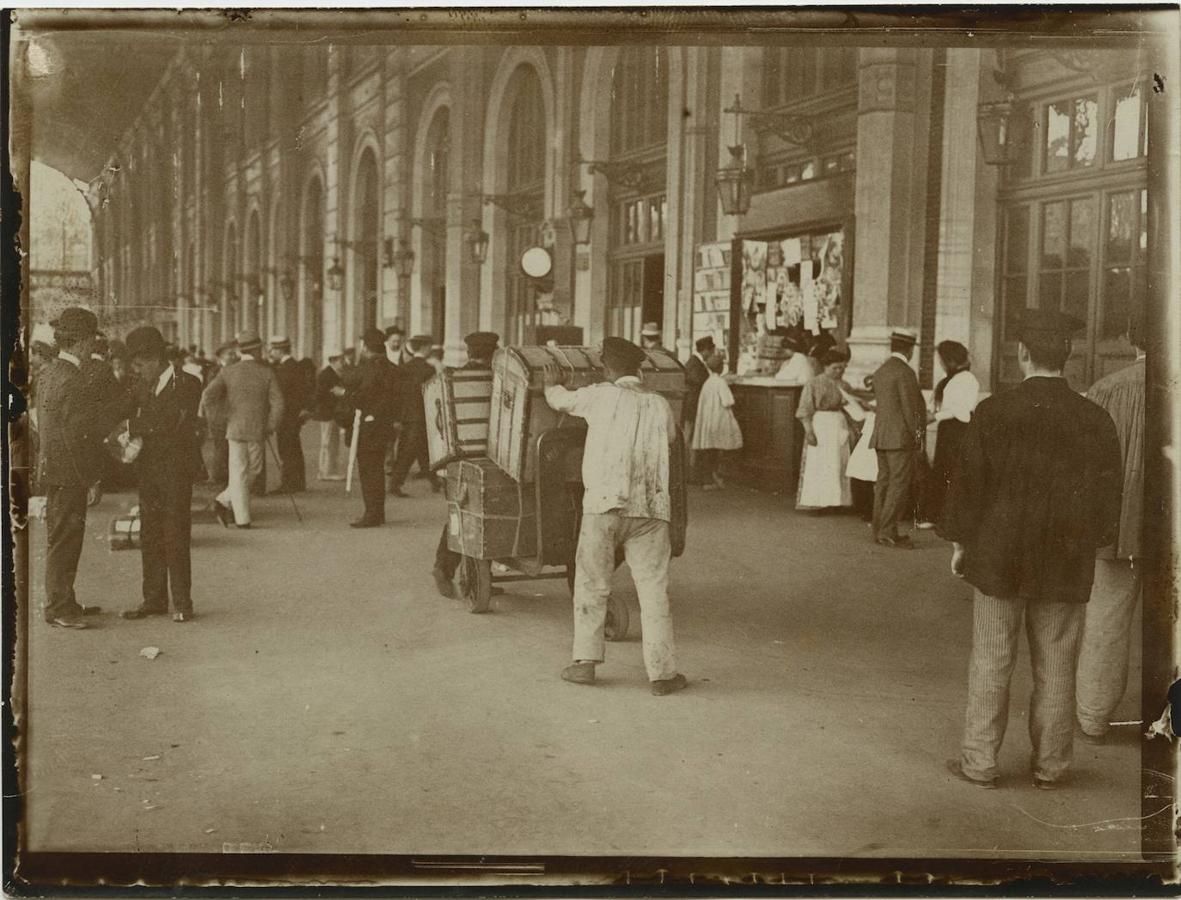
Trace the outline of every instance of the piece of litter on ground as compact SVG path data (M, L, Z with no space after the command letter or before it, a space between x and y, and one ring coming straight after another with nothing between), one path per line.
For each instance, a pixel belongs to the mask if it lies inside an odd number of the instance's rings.
M146 761L157 760L161 758L160 755L151 755L143 757L143 760Z
M785 643L784 641L780 640L774 640L773 643L779 645L781 645Z
M154 659L160 655L161 651L159 648L150 646L141 649L139 656L140 655L148 659Z
M144 810L147 811L154 810L160 808L160 805L148 804L144 806Z
M92 774L91 777L92 780L99 781L103 779L103 775L99 774Z
M598 724L600 720L596 719L591 719L587 721L590 724Z
M117 787L113 787L113 790L116 792L121 792L122 790L121 788L116 786Z
M217 830L214 828L206 828L208 829L204 829L204 833L207 834L211 834L215 832Z
M320 831L325 831L325 825L322 823L320 826Z

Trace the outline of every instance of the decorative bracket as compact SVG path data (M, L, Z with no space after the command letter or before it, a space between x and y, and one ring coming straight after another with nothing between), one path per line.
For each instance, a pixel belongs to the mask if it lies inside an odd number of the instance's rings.
M741 106L740 95L736 95L733 106L723 111L735 115L737 120L742 116L748 117L753 128L760 136L769 133L773 134L784 142L803 147L811 144L815 136L817 117L796 113L748 109Z
M480 194L479 197L484 205L492 204L517 217L535 220L541 218L543 210L543 202L541 197L534 193L519 192L506 194Z

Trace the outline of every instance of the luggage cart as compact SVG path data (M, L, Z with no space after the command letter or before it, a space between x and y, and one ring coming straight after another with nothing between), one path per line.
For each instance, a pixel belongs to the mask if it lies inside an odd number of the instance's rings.
M535 554L527 556L490 558L465 552L459 568L459 591L473 613L489 611L494 585L525 581L565 578L569 591L573 593L576 548L581 521L582 484L572 476L578 470L586 432L584 428L561 427L549 429L537 436L534 447L537 464L533 495L533 527L535 531ZM673 557L680 556L684 549L687 521L685 478L686 464L683 440L679 437L670 450L671 540ZM630 615L626 602L612 594L603 631L608 641L620 641L626 638L630 623ZM494 563L511 570L504 575L493 572ZM616 554L616 568L623 561L622 554Z

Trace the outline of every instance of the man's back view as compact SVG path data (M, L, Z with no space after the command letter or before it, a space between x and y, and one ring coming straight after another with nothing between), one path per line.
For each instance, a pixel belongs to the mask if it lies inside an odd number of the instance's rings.
M284 404L280 388L272 370L256 358L262 347L260 338L253 331L243 331L238 336L237 344L241 360L223 369L204 391L203 404L208 407L225 407L226 435L229 446L229 481L225 490L215 498L214 509L223 524L228 526L231 515L238 528L249 528L251 521L249 502L250 485L262 470L264 446L267 436L276 430L283 413Z

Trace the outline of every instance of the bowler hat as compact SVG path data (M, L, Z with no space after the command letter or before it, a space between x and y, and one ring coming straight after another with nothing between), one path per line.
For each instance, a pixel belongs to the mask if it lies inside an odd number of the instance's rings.
M246 329L239 332L236 337L236 345L239 350L248 351L261 347L262 342L257 332L250 329Z
M58 319L49 322L55 329L55 334L61 338L70 341L77 341L92 337L98 332L98 320L94 313L89 310L79 307L70 307L63 310Z
M143 326L133 330L127 335L125 343L128 357L132 359L141 357L158 358L165 358L167 354L167 345L160 331L153 326Z
M499 343L499 335L493 332L478 331L467 335L464 339L469 355L482 356L490 356Z
M371 352L378 353L382 352L384 348L385 335L379 330L375 328L367 328L363 334L362 338L362 342L366 349Z
M616 371L636 371L647 357L644 351L634 343L618 337L606 337L603 341L602 355L603 361L607 366Z

